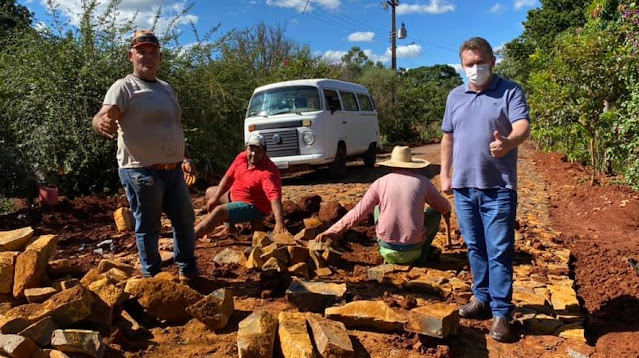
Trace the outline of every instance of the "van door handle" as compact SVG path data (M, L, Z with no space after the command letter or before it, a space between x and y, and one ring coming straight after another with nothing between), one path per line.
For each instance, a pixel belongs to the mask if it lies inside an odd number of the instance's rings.
M346 121L342 121L342 124L346 124Z

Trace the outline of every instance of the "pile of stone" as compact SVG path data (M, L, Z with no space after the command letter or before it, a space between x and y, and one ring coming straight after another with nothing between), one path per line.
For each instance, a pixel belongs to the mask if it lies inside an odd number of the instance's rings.
M249 269L259 269L263 271L274 270L282 273L287 271L290 275L308 279L314 277L329 276L332 272L329 266L335 266L343 253L332 247L332 243L329 239L319 243L313 239L324 230L325 224L316 216L303 219L304 228L294 236L289 233L276 234L259 231L255 231L252 238L252 246L248 248L244 252L228 248L223 250L214 257L213 261L221 265L234 263L244 265Z
M153 278L134 277L135 268L115 260L102 260L99 265L82 276L68 260L49 261L56 249L57 239L55 235L35 236L31 227L0 233L0 338L0 355L17 358L40 357L64 357L78 353L92 357L103 357L105 349L101 333L111 334L116 329L131 340L149 335L149 331L138 322L154 320L172 323L180 323L195 317L215 331L226 326L233 311L233 293L226 289L219 289L206 296L178 282L174 276L168 273L162 273ZM73 278L72 274L82 278Z
M51 267L49 260L56 249L57 239L55 235L34 236L33 228L24 228L0 233L0 275L2 279L0 286L0 294L4 297L0 301L0 353L11 357L54 356L65 357L63 352L74 353L82 353L92 357L102 357L105 348L98 331L69 328L82 321L89 322L100 322L109 311L101 308L100 298L74 280L49 280L48 275L52 272L61 271L60 261ZM13 303L25 301L28 303L12 307Z
M222 287L206 296L178 282L172 274L164 272L152 278L135 277L136 268L116 260L101 260L97 267L76 278L78 271L66 260L49 261L56 248L57 238L53 235L34 236L31 227L0 233L0 272L2 276L0 322L0 354L17 358L40 357L65 357L80 354L91 357L103 357L106 347L101 337L118 330L129 339L148 338L149 332L144 326L149 322L182 323L194 317L213 330L224 329L234 311L233 292ZM272 357L275 338L277 334L285 357L352 357L355 353L346 329L354 329L390 332L406 330L441 338L456 333L459 320L456 308L445 304L418 307L410 311L394 311L382 301L355 301L343 305L346 284L293 280L286 293L287 300L300 311L282 312L277 317L265 311L255 312L239 323L238 346L240 357ZM259 267L266 270L276 270L301 264L314 265L313 272L320 271L336 251L327 244L303 239L314 237L321 227L316 217L305 221L306 228L296 237L255 233L252 257L265 262ZM277 260L272 268L264 267L269 260ZM309 243L305 247L300 245L300 241Z

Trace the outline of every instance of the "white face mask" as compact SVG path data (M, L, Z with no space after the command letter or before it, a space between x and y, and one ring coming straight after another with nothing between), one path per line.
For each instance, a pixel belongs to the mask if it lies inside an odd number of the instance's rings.
M491 68L490 64L476 64L471 67L467 67L464 69L467 78L470 83L477 86L481 86L485 84L489 78L491 74Z

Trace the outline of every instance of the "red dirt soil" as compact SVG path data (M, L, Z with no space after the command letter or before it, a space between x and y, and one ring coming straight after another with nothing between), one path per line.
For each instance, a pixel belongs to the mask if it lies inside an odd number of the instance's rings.
M555 153L540 153L527 150L523 151L524 159L534 161L538 172L544 179L551 206L551 217L553 228L561 232L558 243L571 249L571 275L575 280L578 296L588 315L585 323L588 343L596 347L595 357L639 357L639 277L628 267L627 258L639 258L639 194L627 188L613 184L611 178L599 178L599 185L589 186L589 174L577 165L566 162L562 155ZM40 234L54 233L60 236L58 251L53 259L73 257L73 262L86 271L96 265L103 256L94 252L96 244L106 239L113 239L118 251L136 252L134 236L130 233L122 235L116 231L112 214L117 207L127 205L123 197L92 196L63 201L54 208L28 208L9 215L0 216L0 230L8 230L30 225ZM260 297L266 290L269 279L256 272L230 267L218 267L209 258L226 247L247 247L251 245L250 231L242 230L236 238L228 238L206 245L198 253L204 276L228 279L226 283L206 280L197 283L199 291L205 294L224 284L233 283L236 294L246 297L237 311L244 314L264 302ZM368 265L381 264L381 258L370 249L373 233L369 226L356 227L350 239L351 249L344 254L342 262L330 278L338 280L344 276L364 276ZM184 326L164 327L153 332L165 348L142 345L138 354L170 354L182 357L186 348L181 341L187 337L205 342L209 334L199 323L193 321ZM407 335L395 336L393 342L372 335L360 339L379 339L379 352L370 352L383 354L391 347L410 348L416 341ZM209 338L220 340L218 347L192 351L194 355L205 356L215 352L236 355L235 343L228 335ZM120 341L118 337L110 337L109 356L123 356L112 348L119 346L132 352L135 342ZM362 285L349 300L380 296L380 292L371 292L375 286ZM269 307L284 306L286 299L277 294L275 298L266 297ZM282 289L280 279L275 277L272 283L274 290ZM233 329L241 318L234 315L229 330ZM202 197L198 194L194 199L196 207L201 207ZM170 230L165 227L162 237L171 237ZM436 352L429 351L427 356L437 356ZM173 264L168 270L176 271Z
M589 343L596 346L596 357L639 357L639 278L626 262L628 258L639 259L639 194L627 188L613 184L611 178L599 178L597 186L589 185L589 175L580 166L566 162L565 157L557 153L535 153L532 158L540 175L545 179L551 205L550 215L554 229L563 233L559 240L572 251L571 270L574 275L577 293L583 307L588 313L586 321L586 335Z

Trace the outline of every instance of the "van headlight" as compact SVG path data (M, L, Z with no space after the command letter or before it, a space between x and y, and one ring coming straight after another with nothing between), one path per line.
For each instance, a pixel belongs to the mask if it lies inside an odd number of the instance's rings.
M302 138L305 144L309 146L313 144L315 140L315 136L312 132L308 131L306 131L305 133L304 131Z

